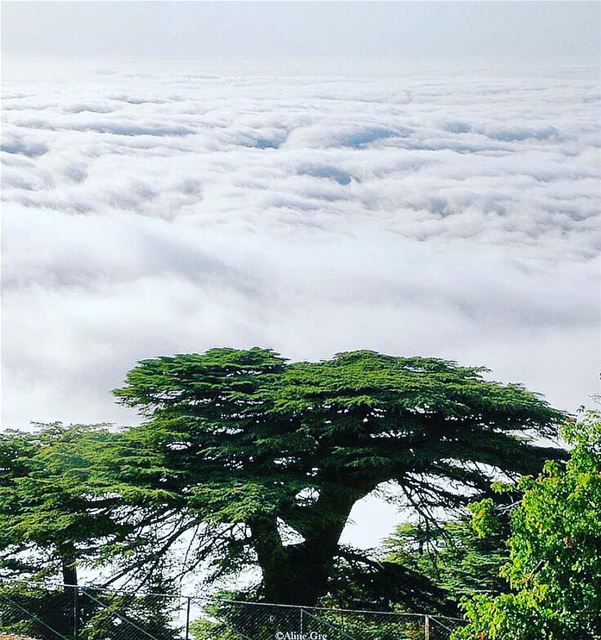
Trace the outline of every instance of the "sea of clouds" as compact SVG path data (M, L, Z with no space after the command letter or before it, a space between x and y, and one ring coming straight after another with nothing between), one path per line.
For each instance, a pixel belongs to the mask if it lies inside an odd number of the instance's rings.
M342 349L371 348L394 354L436 355L491 368L496 379L524 382L563 408L573 410L596 390L599 349L599 183L600 176L599 87L595 69L566 67L542 73L417 73L292 75L219 73L198 68L134 71L116 65L72 75L67 64L61 71L31 80L13 73L3 86L3 426L25 427L30 421L136 422L135 413L116 406L109 393L138 359L217 346L271 346L294 360L327 357Z

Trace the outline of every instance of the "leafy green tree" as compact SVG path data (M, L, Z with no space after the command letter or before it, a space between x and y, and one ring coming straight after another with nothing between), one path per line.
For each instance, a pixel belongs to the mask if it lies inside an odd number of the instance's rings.
M342 548L335 564L329 586L328 605L346 608L409 611L424 611L450 616L459 616L459 602L466 596L480 593L495 594L508 591L508 586L499 573L508 556L506 545L508 527L507 504L501 504L499 510L503 515L497 529L485 536L479 536L471 525L469 518L465 515L435 524L428 522L402 523L380 548L363 551Z
M38 426L31 432L8 431L0 435L0 575L5 578L17 578L24 581L0 583L0 615L2 630L23 633L39 638L57 637L45 625L68 637L73 631L74 586L78 583L79 567L94 565L102 558L104 545L117 535L122 536L121 528L111 517L106 503L113 505L115 500L94 494L90 480L95 453L112 436L104 426L66 426L57 423ZM91 615L98 608L94 602L81 602L80 613L82 617ZM57 578L67 586L60 588L43 588L41 581Z
M466 518L449 520L437 527L427 527L420 524L404 524L398 527L394 534L385 541L386 561L403 567L427 579L445 593L445 601L456 604L464 597L478 593L496 594L507 590L506 584L500 575L500 570L508 555L502 528L483 537L477 535ZM457 615L456 609L452 614Z
M413 506L426 522L436 520L436 510L460 508L469 497L489 495L491 475L537 473L543 459L561 457L561 450L532 445L527 436L554 436L562 415L536 395L515 384L506 385L483 379L484 370L438 359L392 357L368 351L346 352L326 361L289 363L272 350L255 348L243 351L223 348L195 354L144 360L128 373L124 386L115 392L122 403L137 408L146 419L142 425L129 429L106 450L102 476L113 483L106 491L121 496L124 503L148 512L148 518L129 543L130 566L123 570L147 571L181 544L187 547L176 576L212 564L213 578L225 577L257 564L261 571L260 593L267 601L311 605L326 593L336 559L344 553L339 540L355 503L386 483L394 483L406 506Z
M146 640L150 637L162 640L175 640L182 637L177 627L178 623L177 598L170 598L150 593L144 594L123 591L113 592L91 587L66 588L27 581L8 581L0 585L0 637L4 638L3 633L13 633L41 640L57 640L60 636L67 639L96 640Z
M95 456L112 436L104 426L65 426L57 424L38 425L38 429L30 433L10 431L0 435L0 570L6 576L53 577L59 574L66 585L76 585L78 562L91 563L102 554L102 545L123 532L111 515L111 508L116 503L114 498L94 494L91 479Z
M590 413L578 423L568 423L564 430L565 438L573 447L566 467L555 462L547 463L542 474L535 479L527 478L520 482L523 496L512 517L509 545L510 557L502 572L513 591L495 597L478 596L464 603L468 625L453 636L458 640L595 640L601 637L601 421L598 413ZM474 508L477 528L485 535L495 526L495 515L488 500Z
M407 562L401 563L392 558L381 549L371 550L359 550L346 547L340 547L328 585L328 595L320 603L331 607L349 609L406 612L436 612L443 615L456 615L456 604L450 600L447 591L438 585L435 580Z
M17 498L17 488L18 479L27 475L28 469L28 461L38 450L37 444L30 434L14 431L0 435L0 576L5 577L22 572L26 572L32 568L24 558L14 553L15 536L8 525L19 511L21 506L20 502Z

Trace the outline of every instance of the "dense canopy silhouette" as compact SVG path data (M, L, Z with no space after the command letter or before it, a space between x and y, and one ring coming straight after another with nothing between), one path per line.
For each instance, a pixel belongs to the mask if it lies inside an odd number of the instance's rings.
M122 403L139 409L146 422L125 432L105 453L105 476L116 479L113 489L128 503L153 512L151 520L140 518L140 525L157 527L170 533L145 551L138 540L135 569L156 564L158 551L165 553L181 539L190 539L184 562L177 568L181 574L212 562L215 578L258 563L261 570L260 595L271 602L314 604L326 591L335 560L347 552L339 540L355 503L390 482L405 505L413 507L425 521L435 522L433 510L458 508L470 498L487 496L493 476L535 473L546 459L562 456L562 450L537 446L528 436L553 437L563 416L537 395L516 384L503 384L483 379L484 370L434 358L394 357L368 351L342 353L327 361L290 363L272 350L219 348L202 353L143 360L127 374L125 385L114 392Z

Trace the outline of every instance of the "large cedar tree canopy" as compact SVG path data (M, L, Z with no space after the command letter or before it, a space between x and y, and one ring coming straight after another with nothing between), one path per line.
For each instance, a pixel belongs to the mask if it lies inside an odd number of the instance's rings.
M136 408L146 417L143 424L125 431L117 449L107 453L126 500L154 509L153 523L172 527L165 549L186 532L194 537L182 571L192 570L212 556L216 575L223 575L257 562L261 569L263 598L276 602L312 604L325 593L335 559L346 552L339 541L354 504L385 483L394 483L400 496L426 519L432 517L431 509L459 507L470 497L487 495L493 475L537 473L544 460L562 455L559 449L537 446L532 437L553 437L563 416L539 396L516 384L502 384L484 379L485 368L464 367L443 359L387 356L371 351L346 352L320 362L289 362L272 350L257 348L242 350L219 348L202 353L142 360L127 375L124 386L114 392L122 403Z

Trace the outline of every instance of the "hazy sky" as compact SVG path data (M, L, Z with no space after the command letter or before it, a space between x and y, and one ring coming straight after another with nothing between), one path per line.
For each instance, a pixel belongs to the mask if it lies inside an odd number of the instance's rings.
M165 56L270 58L274 56L349 58L435 58L444 56L512 58L547 58L551 56L599 56L600 2L480 2L331 2L265 2L261 3L213 2L2 2L3 53L58 54L82 56L115 54Z

